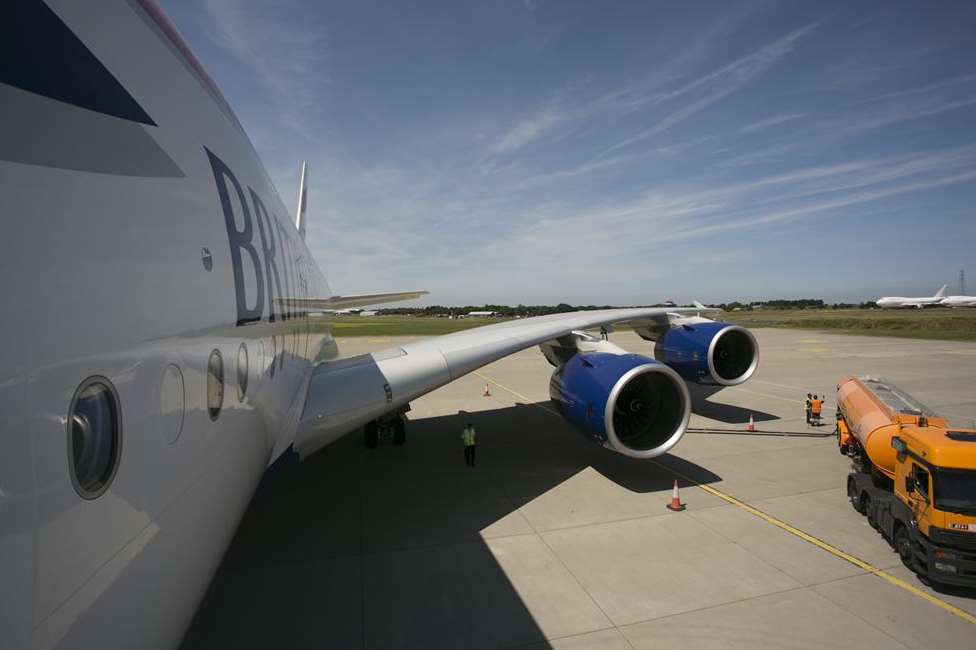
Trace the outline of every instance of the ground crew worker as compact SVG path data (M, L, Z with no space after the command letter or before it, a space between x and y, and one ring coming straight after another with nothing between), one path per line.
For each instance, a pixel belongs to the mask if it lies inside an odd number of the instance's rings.
M821 417L822 402L815 393L811 402L811 415L814 421L814 424L819 424Z
M461 437L464 446L465 464L470 467L475 467L475 429L469 421L462 431Z
M601 338L606 341L607 339L608 341L608 330L606 326L601 326L600 331Z
M812 395L808 392L805 402L806 424L812 424L811 417L811 413Z

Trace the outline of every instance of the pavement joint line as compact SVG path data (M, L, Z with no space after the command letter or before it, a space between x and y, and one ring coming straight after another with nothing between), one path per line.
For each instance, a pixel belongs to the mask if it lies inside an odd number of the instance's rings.
M712 495L724 500L795 536L888 582L976 626L976 616L937 597L923 591L903 580L871 564L754 507L718 489L702 484L678 471L651 459L650 463L680 478ZM477 375L521 399L529 401L526 397L478 371L473 372ZM537 403L530 403L557 417L555 412Z
M614 630L618 631L624 639L628 641L629 647L634 648L629 644L629 640L620 633L619 629L611 625L607 627L599 628L583 632L553 637L545 637L545 643L553 641L557 641L576 638L607 631ZM534 641L527 643L521 643L510 646L503 646L498 650L517 650L529 648L539 648L542 642Z
M731 386L730 389L734 389L743 392L755 395L772 399L776 399L793 403L801 404L805 401L801 399L788 398L743 388L740 386ZM829 402L824 399L825 406Z
M537 531L536 535L567 573L571 576L573 580L605 618L607 622L623 636L626 638L619 629L619 626L598 601L589 591L577 575L572 570L558 553L552 547L542 534ZM535 527L530 521L530 526ZM628 639L628 645L631 645Z
M659 513L647 513L631 517L627 517L603 521L596 521L585 523L538 530L538 534L542 535L552 533L556 533L576 530L593 527L638 521L651 518L662 517L667 517L671 515L670 511L664 509ZM727 507L729 504L715 503L716 504L698 506L698 509L705 510ZM670 493L671 488L659 491L663 497L666 493Z
M962 609L915 587L907 582L871 564L756 508L732 496L710 486L702 484L678 471L661 464L651 459L651 463L685 480L706 492L725 500L731 504L741 508L767 522L823 550L860 568L868 573L873 574L895 586L899 587L976 626L976 617Z

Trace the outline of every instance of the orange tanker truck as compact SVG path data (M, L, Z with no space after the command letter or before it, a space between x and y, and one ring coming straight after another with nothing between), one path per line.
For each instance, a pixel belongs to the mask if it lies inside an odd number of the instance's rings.
M907 393L884 379L865 377L846 377L837 386L837 428L840 451L853 459L853 468L847 479L847 490L852 504L893 546L907 566L933 582L976 587L976 430L951 426L948 419L933 412Z

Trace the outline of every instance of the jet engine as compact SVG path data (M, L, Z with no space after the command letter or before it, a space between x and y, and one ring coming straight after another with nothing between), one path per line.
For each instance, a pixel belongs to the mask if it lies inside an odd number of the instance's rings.
M690 412L690 400L687 387L677 373L666 365L641 355L600 352L579 352L557 367L550 380L550 397L564 417L590 437L620 453L637 458L651 458L665 453L681 438L688 424Z
M703 385L733 386L743 383L752 376L758 365L758 345L753 335L747 330L739 326L702 318L690 318L677 321L656 340L654 358L673 369L685 380Z

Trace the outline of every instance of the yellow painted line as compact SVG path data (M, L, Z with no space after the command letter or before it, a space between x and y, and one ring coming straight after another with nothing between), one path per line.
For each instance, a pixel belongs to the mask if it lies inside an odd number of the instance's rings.
M962 609L936 597L885 571L795 527L711 486L701 484L680 472L652 460L652 464L673 474L708 493L726 501L795 536L829 553L887 581L891 584L901 588L972 624L976 625L976 617Z
M558 415L557 413L543 406L537 404L530 398L521 394L489 377L477 371L473 371L473 374L511 394L528 403L536 406L554 415Z
M801 352L815 353L828 352L830 351L830 348L806 348L798 350Z
M868 573L872 574L976 626L976 617L962 609L936 597L885 571L750 505L726 493L711 486L702 484L679 471L666 466L653 459L650 463L698 488L731 504L833 555L854 565ZM505 391L553 415L560 417L555 411L532 401L531 399L479 372L473 371L477 376Z
M367 343L387 343L391 342L391 338L369 338L371 339L367 339Z

